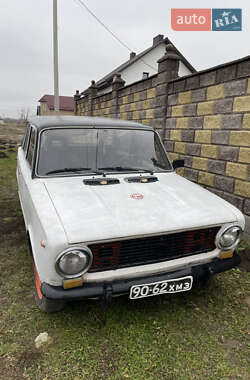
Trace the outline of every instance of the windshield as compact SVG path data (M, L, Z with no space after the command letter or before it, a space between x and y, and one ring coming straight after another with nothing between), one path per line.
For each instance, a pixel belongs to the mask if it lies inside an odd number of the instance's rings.
M101 174L104 172L126 172L137 171L158 172L172 169L165 152L162 147L157 134L152 131L141 130L117 129L69 128L44 130L41 134L37 173L42 176L49 175L63 175L72 173Z

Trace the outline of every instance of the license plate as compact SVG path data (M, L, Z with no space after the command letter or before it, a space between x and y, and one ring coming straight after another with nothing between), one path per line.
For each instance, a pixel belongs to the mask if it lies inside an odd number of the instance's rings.
M192 288L193 278L192 276L188 276L180 278L162 281L151 283L149 284L135 285L130 288L130 294L129 299L135 299L153 296L169 293L176 293L181 292L188 291Z

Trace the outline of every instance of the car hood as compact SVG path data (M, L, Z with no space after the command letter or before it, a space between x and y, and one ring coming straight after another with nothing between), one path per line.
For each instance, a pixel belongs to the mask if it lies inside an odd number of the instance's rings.
M65 231L69 243L91 242L100 240L117 239L122 237L161 233L214 225L237 221L237 209L225 201L208 191L176 174L172 173L157 173L158 182L148 183L129 183L124 180L128 175L115 176L120 180L120 184L91 186L84 184L82 176L52 178L44 180L44 183Z

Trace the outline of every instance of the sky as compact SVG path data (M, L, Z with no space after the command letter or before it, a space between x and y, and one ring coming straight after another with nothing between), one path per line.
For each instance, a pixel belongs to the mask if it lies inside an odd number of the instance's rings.
M138 53L152 45L152 40L158 33L168 37L197 70L200 70L250 55L250 0L232 0L202 0L160 0L154 1L146 0L83 0L88 7L127 45L133 50ZM18 117L22 109L29 110L30 115L35 114L38 101L44 94L53 94L53 0L0 0L0 117L6 116ZM97 80L127 60L130 52L122 46L83 8L79 4L77 0L58 0L59 74L59 95L69 96L73 95L76 89L82 91L88 87L92 79ZM175 31L171 29L171 8L242 8L243 30L232 32L191 32Z

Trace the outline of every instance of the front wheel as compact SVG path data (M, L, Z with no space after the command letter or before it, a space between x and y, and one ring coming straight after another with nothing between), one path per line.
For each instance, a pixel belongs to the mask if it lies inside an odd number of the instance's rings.
M41 290L41 284L39 276L34 262L33 261L34 271L34 281L35 295L35 299L36 303L40 310L47 313L51 313L60 311L65 307L66 303L64 300L52 300L47 298L42 295Z

